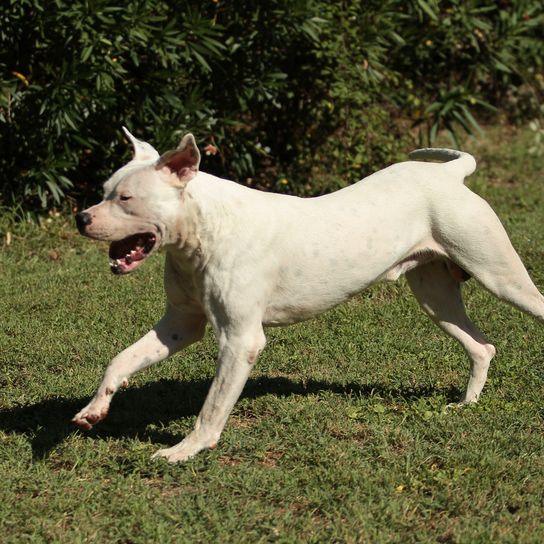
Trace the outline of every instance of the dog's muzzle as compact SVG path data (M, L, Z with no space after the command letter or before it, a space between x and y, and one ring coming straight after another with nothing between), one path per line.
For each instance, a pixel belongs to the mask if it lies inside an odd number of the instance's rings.
M85 234L85 230L88 225L92 223L92 219L91 215L87 212L81 212L77 214L76 214L75 218L77 227L79 231L81 234Z

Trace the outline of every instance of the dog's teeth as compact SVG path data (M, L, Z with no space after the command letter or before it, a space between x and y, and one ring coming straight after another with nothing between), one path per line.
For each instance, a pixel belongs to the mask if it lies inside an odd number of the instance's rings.
M121 269L120 268L119 264L119 260L112 260L110 261L110 265L111 271L115 274L119 274Z

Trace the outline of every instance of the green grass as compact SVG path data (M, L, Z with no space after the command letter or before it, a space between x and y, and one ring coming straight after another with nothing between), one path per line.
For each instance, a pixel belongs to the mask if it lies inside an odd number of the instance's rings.
M465 287L468 312L499 349L479 406L447 411L444 405L460 397L468 376L468 362L461 348L435 328L418 308L404 281L375 287L316 320L288 328L269 330L267 345L217 447L179 466L149 459L154 450L175 443L191 429L213 375L216 348L210 332L202 343L134 377L129 388L117 394L108 419L88 434L74 429L68 421L92 396L108 360L150 328L162 313L162 258L155 258L131 277L117 278L109 273L105 246L79 237L70 220L58 215L39 227L15 223L6 211L0 218L0 370L0 542L40 542L354 542L535 543L543 541L544 452L543 391L544 327L493 298L471 281ZM499 213L538 287L544 288L544 224L541 161L527 154L527 133L512 134L490 129L482 144L466 144L479 159L480 170L468 183L491 202Z

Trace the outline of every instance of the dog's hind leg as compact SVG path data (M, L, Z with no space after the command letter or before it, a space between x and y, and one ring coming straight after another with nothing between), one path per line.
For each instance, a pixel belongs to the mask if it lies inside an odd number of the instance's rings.
M454 259L489 291L498 298L543 322L544 322L544 298L532 281L520 258L507 237L500 246L495 245L491 252L492 254L482 259L477 253L475 259L466 259L466 254Z
M468 194L463 206L450 206L446 204L440 214L442 219L434 225L437 237L450 259L473 277L495 296L524 312L544 322L544 296L538 291L510 240L501 222L487 202L467 190Z
M460 342L471 360L471 372L463 402L477 402L486 381L490 361L495 354L495 347L477 329L466 314L461 294L461 285L451 274L445 260L437 260L412 269L406 273L407 280L416 298L423 309L440 328Z
M183 313L173 308L169 307L161 320L145 335L139 340L116 356L110 363L106 370L102 381L95 395L88 405L72 418L72 422L81 428L87 430L106 417L113 396L120 387L126 387L129 378L136 372L161 361L176 352L201 339L205 331L206 320L201 314Z

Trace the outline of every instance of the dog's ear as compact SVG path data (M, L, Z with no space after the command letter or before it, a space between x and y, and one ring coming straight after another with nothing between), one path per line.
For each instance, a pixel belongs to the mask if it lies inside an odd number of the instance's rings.
M200 160L200 154L193 135L189 133L184 136L177 149L167 152L160 157L155 166L156 170L161 171L173 176L175 185L183 186L189 181L195 177L198 172Z
M123 130L129 141L132 143L134 151L133 160L136 161L141 161L154 160L159 158L159 153L155 149L155 148L148 143L139 140L132 135L127 128L123 126Z

